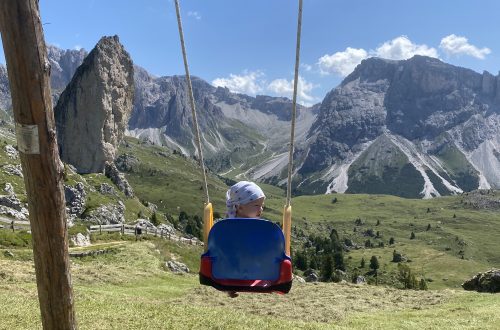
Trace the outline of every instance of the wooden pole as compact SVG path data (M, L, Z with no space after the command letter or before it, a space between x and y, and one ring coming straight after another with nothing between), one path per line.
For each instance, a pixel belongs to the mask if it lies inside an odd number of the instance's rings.
M63 165L59 158L50 86L50 66L47 55L37 0L0 0L0 29L7 66L12 98L17 140L28 200L29 216L31 225L36 276L43 329L77 329L69 263L68 242L63 185Z

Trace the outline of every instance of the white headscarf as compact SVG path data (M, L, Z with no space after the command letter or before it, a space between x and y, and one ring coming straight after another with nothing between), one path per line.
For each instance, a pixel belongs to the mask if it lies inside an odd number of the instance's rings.
M259 186L252 182L246 181L240 181L234 185L227 191L226 196L226 204L227 210L226 215L228 218L232 218L236 217L236 212L238 205L242 205L246 204L263 197L266 198L262 190Z

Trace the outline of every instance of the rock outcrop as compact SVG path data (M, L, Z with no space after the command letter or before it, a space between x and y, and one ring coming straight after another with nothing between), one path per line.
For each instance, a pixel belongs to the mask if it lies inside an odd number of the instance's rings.
M121 191L128 197L134 197L134 194L133 189L128 182L125 177L123 173L120 173L116 166L114 162L109 162L105 164L105 174L118 188Z
M471 279L463 283L462 286L465 290L472 291L485 292L496 293L500 292L500 269L493 269L483 273L479 273Z
M305 193L339 192L392 194L412 198L419 197L428 198L459 193L476 189L500 188L500 94L499 77L486 73L480 74L469 69L453 66L437 59L423 56L415 56L409 60L397 61L375 58L366 59L336 88L326 95L320 107L318 117L308 134L310 142L305 148L297 148L297 155L305 155L302 161L297 156L299 191Z
M77 69L82 63L87 55L87 53L84 49L74 50L69 50L71 49L64 50L52 45L47 45L47 55L51 65L51 72L50 77L52 90L64 90L72 78Z
M91 211L85 216L83 220L92 223L105 225L112 224L120 224L125 223L125 219L124 215L125 209L125 205L120 201L118 201L118 205L113 204L103 205Z
M134 92L133 69L132 60L119 41L118 36L102 38L77 70L72 80L62 94L55 109L56 126L61 159L65 162L73 165L79 173L92 173L103 172L105 163L114 161L116 149L123 136L132 109Z
M75 187L64 185L65 198L66 202L66 207L69 215L73 215L80 216L84 212L86 203L86 192L83 183L78 182Z
M171 270L174 273L189 273L190 271L188 267L184 264L180 262L171 260L172 261L167 261L165 265L167 269Z
M12 108L12 104L10 91L8 78L7 71L6 67L4 65L0 64L0 110L8 110Z

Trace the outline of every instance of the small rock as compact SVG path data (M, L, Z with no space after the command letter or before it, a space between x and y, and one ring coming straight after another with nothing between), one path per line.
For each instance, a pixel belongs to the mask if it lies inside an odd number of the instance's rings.
M319 280L319 276L314 272L312 272L308 275L307 276L305 280L307 282L317 282Z
M22 168L21 165L16 165L8 164L3 166L4 172L5 173L11 175L15 175L20 177L23 178Z
M14 256L14 255L11 251L7 250L5 251L4 252L4 256L11 258L15 257Z
M0 205L8 207L16 210L17 211L21 211L23 207L21 204L20 200L14 195L4 196L0 195Z
M190 271L188 267L184 264L180 262L176 261L167 261L166 264L165 264L168 269L175 273L189 273Z
M99 188L99 192L102 194L107 195L115 195L116 193L113 187L110 185L106 183L102 183Z
M295 274L293 274L293 281L295 281L299 283L306 283L306 280L300 276L299 276Z
M6 183L4 189L4 190L8 195L12 195L16 194L14 192L13 186L10 183Z
M353 279L353 283L356 284L366 284L366 280L364 276L357 276L357 277Z
M16 148L11 145L7 144L4 148L5 151L8 157L12 159L17 159L19 155L19 153L16 149Z
M81 233L79 233L76 235L71 237L70 239L76 247L77 246L89 246L91 245L90 238L88 235L86 236Z

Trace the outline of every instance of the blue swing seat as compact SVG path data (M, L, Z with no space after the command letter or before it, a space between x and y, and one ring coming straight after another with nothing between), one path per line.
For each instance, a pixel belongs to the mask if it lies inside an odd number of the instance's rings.
M277 292L286 293L290 290L292 282L292 274L291 259L285 252L285 240L281 228L272 222L267 220L248 218L231 218L220 221L214 225L210 231L208 239L208 251L201 256L200 279L201 284L209 285L223 291Z

